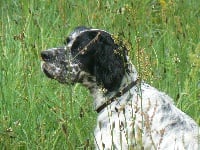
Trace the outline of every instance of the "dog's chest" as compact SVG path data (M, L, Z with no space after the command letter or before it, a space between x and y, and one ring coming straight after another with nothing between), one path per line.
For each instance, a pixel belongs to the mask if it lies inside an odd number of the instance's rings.
M130 149L130 147L135 147L135 142L136 144L135 138L139 139L135 136L140 136L139 133L139 126L137 129L136 120L136 115L137 108L134 109L135 105L131 100L133 98L132 96L129 102L126 101L131 97L126 96L121 103L114 102L99 114L97 120L97 125L95 131L95 139L98 149Z
M141 94L138 90L138 88L134 88L122 96L118 102L114 102L110 105L106 107L103 111L98 114L97 125L95 131L95 139L97 147L101 150L106 149L110 150L111 149L132 149L130 148L138 149L142 149L141 145L143 145L142 142L146 141L145 147L149 147L150 140L147 136L143 136L145 132L149 132L142 129L144 125L144 119L148 119L144 116L149 116L150 119L151 116L158 117L154 115L157 110L157 106L156 101L150 102L149 98L149 94L144 94L147 89L146 85L144 90L143 88L143 99L141 99ZM155 90L150 88L150 93ZM153 125L151 127L155 128ZM151 122L148 123L151 124Z

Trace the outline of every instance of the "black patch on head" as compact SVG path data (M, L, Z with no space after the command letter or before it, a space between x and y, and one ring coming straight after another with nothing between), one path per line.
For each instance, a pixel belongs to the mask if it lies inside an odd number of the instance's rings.
M126 56L127 50L125 47L115 43L111 35L104 31L100 30L89 30L91 31L86 31L82 33L77 37L72 46L71 50L72 56L79 60L82 65L82 69L86 71L95 76L98 84L101 85L109 91L112 91L118 89L121 83L124 74L127 67L127 63Z

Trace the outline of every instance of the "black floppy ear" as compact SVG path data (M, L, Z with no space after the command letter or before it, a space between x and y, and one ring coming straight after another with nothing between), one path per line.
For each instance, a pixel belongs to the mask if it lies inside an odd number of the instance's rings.
M125 57L124 47L121 47L114 43L114 41L111 36L111 35L105 32L101 32L98 39L98 43L96 48L95 59L94 73L96 77L97 81L98 84L102 84L103 88L107 89L109 91L113 91L119 88L120 85L125 72L126 61L123 59L127 59Z

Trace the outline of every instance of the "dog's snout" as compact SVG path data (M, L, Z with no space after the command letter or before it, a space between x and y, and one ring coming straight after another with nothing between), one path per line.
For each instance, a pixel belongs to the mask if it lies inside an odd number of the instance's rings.
M41 54L41 58L45 61L50 60L50 59L52 56L51 52L49 51L42 51Z

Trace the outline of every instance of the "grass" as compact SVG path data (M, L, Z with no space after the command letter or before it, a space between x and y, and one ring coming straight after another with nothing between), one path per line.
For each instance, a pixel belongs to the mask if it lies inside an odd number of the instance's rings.
M183 111L190 115L200 125L200 119L199 115L200 109L200 28L200 2L193 0L177 1L179 0L146 0L142 1L138 0L124 0L92 1L86 0L78 1L68 0L48 1L23 0L19 1L15 0L1 0L0 3L0 94L0 149L89 149L93 149L93 129L95 125L96 114L92 108L92 99L87 90L79 85L72 86L68 85L61 85L55 81L50 80L46 78L40 69L40 54L41 50L63 44L64 37L75 27L79 25L83 25L90 26L107 30L112 33L118 34L122 36L130 50L130 55L139 72L141 77L149 83L173 97L176 105Z

